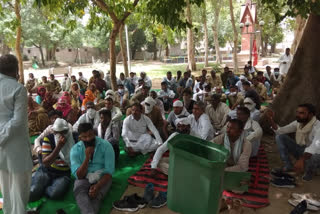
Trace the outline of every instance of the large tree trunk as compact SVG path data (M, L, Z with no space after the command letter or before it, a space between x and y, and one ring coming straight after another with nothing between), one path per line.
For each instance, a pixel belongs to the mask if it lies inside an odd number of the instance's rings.
M212 27L214 40L216 56L216 62L221 64L222 63L222 59L220 51L220 49L218 37L219 25L219 18L221 7L221 0L213 0L212 3L213 4L215 9L214 12L214 21Z
M194 47L193 34L191 26L190 29L188 26L187 31L187 40L188 58L188 67L193 71L197 70L196 69L196 66L194 50ZM192 25L192 24L191 6L189 0L187 0L187 20L190 25Z
M294 56L295 51L296 53L296 49L298 46L300 41L306 24L307 20L303 18L299 15L296 18L296 26L294 34L294 40L291 46L291 52Z
M157 60L157 39L155 35L153 35L153 48L154 46L153 53L153 60Z
M17 20L17 25L18 23L16 30L16 35L15 50L18 61L19 67L19 77L20 75L19 82L22 84L24 84L24 75L23 64L23 60L20 47L21 47L21 32L22 34L21 23L20 6L20 0L15 0L15 6L14 4L15 13Z
M170 52L168 42L166 44L165 52L165 56L168 58L170 54Z
M41 57L42 65L45 66L45 61L42 47L40 44L39 47L38 46L40 53Z
M202 17L204 32L205 51L205 67L208 67L209 65L208 60L209 48L208 31L207 24L206 7L206 3L204 0L202 8Z
M113 23L113 28L111 34L109 38L109 44L110 70L110 75L112 88L113 90L117 90L116 71L116 46L115 44L117 36L118 35L120 30L121 24L120 22L116 23Z
M238 33L235 23L234 15L233 10L233 5L232 0L229 0L230 13L232 25L234 33L234 37L233 40L234 44L233 53L234 71L235 72L239 71L238 70L238 62L237 55L238 39Z
M318 50L320 50L320 16L318 15L311 14L308 20L302 37L295 54L287 75L286 79L282 88L272 104L272 108L275 112L275 120L281 125L287 124L295 119L295 112L298 105L304 103L310 103L315 105L319 116L320 102L319 96L320 92L319 81L320 83L320 74L317 68L320 68L320 62L318 54Z
M126 77L129 77L128 60L126 48L126 45L123 39L123 35L124 25L121 25L119 35L120 44L122 56L123 63L124 69L125 73L124 71Z

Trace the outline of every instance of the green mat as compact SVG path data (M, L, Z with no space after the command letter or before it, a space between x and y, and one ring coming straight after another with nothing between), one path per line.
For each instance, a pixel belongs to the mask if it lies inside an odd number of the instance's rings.
M132 175L139 170L148 157L148 155L140 155L134 158L129 158L125 152L123 142L121 137L120 139L120 154L118 162L116 165L116 169L112 179L112 186L110 190L103 201L100 210L100 214L106 214L110 212L112 208L112 203L117 200L121 198L126 189L128 185L127 179ZM43 203L40 208L40 213L47 214L55 214L57 209L63 209L66 213L71 214L79 214L80 212L75 200L72 189L73 189L73 185L69 189L64 198L60 200L51 200L47 199ZM0 214L4 213L0 210ZM31 203L28 204L32 207Z

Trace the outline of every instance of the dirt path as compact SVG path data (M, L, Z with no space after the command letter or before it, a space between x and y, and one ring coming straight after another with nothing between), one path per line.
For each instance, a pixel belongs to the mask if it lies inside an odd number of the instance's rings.
M291 193L305 193L310 192L315 193L320 196L320 176L315 176L313 180L309 182L303 182L300 175L295 177L299 180L297 181L298 186L292 189L282 188L277 188L271 185L269 189L269 195L270 205L266 207L258 209L243 208L243 213L248 214L288 214L294 208L287 202L290 197ZM265 146L266 151L268 151L267 155L268 155L269 164L270 168L273 168L281 166L281 163L274 140L274 136L264 136L262 142ZM148 214L172 214L176 213L170 210L165 205L165 207L158 209L145 208L138 211L135 213ZM134 193L138 193L142 197L144 189L130 185L129 185L124 195L129 195ZM113 209L111 214L117 214L124 213ZM228 214L228 211L224 211L223 214ZM314 213L320 213L320 212L311 212Z

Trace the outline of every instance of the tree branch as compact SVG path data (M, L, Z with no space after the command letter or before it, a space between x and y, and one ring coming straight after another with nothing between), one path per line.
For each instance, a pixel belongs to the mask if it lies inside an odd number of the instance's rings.
M110 15L111 19L115 22L118 22L119 20L115 14L107 4L102 0L93 0L91 1L95 4L101 9L105 12L106 12Z
M121 22L124 22L126 19L131 13L132 12L126 11L124 14L123 19L122 17ZM135 8L137 5L139 1L140 0L135 0L133 4L133 8Z
M41 46L36 45L33 41L32 43L36 48L40 48Z

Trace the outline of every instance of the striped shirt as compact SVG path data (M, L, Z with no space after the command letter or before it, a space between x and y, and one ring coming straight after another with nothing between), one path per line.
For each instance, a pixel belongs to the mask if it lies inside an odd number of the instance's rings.
M48 168L49 171L54 172L60 174L68 174L70 173L70 169L67 163L61 159L59 155L58 155L52 164ZM51 134L49 135L43 139L42 144L42 154L43 156L48 155L50 155L54 150L56 146L54 136L55 135Z

